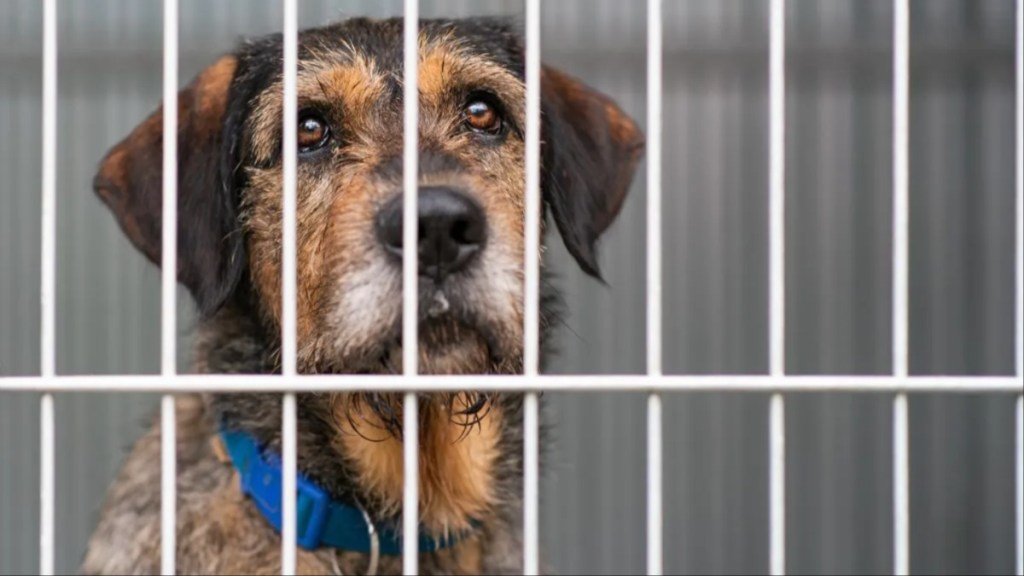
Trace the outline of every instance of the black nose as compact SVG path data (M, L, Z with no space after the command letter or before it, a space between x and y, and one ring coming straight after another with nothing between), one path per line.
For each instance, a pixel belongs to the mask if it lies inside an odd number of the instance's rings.
M448 188L436 187L424 187L419 189L418 204L418 259L420 275L440 279L465 267L483 247L486 240L486 219L482 209L475 201L466 195ZM403 248L403 197L399 195L387 203L377 215L376 224L377 235L386 251L401 261Z

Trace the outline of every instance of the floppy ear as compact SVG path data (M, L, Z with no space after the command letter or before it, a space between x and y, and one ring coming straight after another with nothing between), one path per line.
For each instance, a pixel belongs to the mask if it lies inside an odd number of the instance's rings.
M564 73L545 66L542 73L543 155L543 185L546 201L567 249L584 271L600 279L599 265L596 254L596 241L614 220L622 206L644 147L644 139L635 123L609 98Z
M237 200L233 198L232 172L237 163L237 148L233 141L236 130L225 121L230 89L236 68L236 58L226 55L204 71L178 94L178 232L177 279L189 289L203 314L209 314L219 308L238 284L245 266L244 245L238 232ZM93 184L95 191L111 210L130 241L154 263L161 264L163 112L160 108L110 150L102 161Z

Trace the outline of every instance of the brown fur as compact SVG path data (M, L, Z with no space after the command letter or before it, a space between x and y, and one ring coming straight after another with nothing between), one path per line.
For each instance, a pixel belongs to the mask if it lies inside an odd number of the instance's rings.
M401 21L354 20L301 33L298 78L299 109L318 113L332 135L323 148L300 154L297 172L297 369L301 374L401 373L401 272L373 232L380 209L402 191ZM478 205L486 217L486 244L470 266L446 277L419 277L418 372L430 374L514 374L522 371L525 107L521 41L508 24L493 20L424 21L420 35L419 186L452 188ZM281 143L282 98L278 40L264 38L218 60L181 92L179 100L179 279L193 293L201 312L194 369L203 373L275 373L280 371L282 188ZM436 537L469 532L452 547L420 556L420 573L516 573L521 571L522 395L458 392L420 395L419 519L425 531ZM280 450L281 398L273 393L189 395L178 398L177 565L180 573L278 573L280 537L241 492L237 475L217 437L218 425L249 432L270 450ZM597 276L595 242L622 206L643 142L635 124L607 98L558 71L544 68L544 202L570 253L585 270ZM363 506L380 528L401 526L403 479L401 393L298 394L298 458L300 471L337 499ZM110 491L82 567L87 574L152 573L159 569L159 425L156 421L134 447ZM159 109L108 153L93 184L130 239L151 261L160 262L162 116ZM298 551L300 574L361 573L368 567L366 554L322 548ZM504 128L495 134L480 134L464 124L468 98L492 98ZM542 343L557 318L556 296L545 279L541 313ZM400 557L382 557L380 573L400 573ZM450 303L441 313L427 312L438 297Z
M453 421L451 415L437 405L428 405L421 442L420 469L420 513L423 521L432 532L442 534L462 532L471 528L468 519L485 517L497 503L498 494L492 480L494 463L499 454L499 431L502 424L499 410L491 409L486 418L481 418L477 430L467 430L465 421ZM360 431L345 415L349 399L342 397L336 413L340 451L353 461L361 485L392 514L401 510L403 491L403 463L402 442L393 436L381 435L378 442L368 442L363 433L372 435L374 430L385 429L381 422L371 417L362 425L370 427ZM468 401L464 396L454 404L465 406Z

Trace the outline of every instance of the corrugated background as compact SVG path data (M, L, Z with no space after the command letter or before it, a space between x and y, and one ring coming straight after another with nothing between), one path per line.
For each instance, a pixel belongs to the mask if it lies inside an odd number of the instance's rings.
M792 373L878 374L890 370L892 13L889 0L790 0L788 10L787 191L787 365ZM919 374L1009 374L1013 355L1013 2L1009 0L917 0L912 3L911 104L911 370ZM666 0L665 7L665 366L672 373L763 373L767 367L767 2L758 0ZM134 252L90 191L91 176L101 155L158 104L161 92L161 11L156 0L65 0L59 3L58 366L60 373L155 373L159 354L159 273ZM884 573L891 569L891 402L887 396L790 394L787 405L788 555L791 573ZM693 394L665 398L666 569L674 573L764 573L768 563L767 398L761 395ZM911 401L912 569L918 573L1008 573L1013 567L1012 403L1008 397L913 397ZM636 573L644 570L644 398L629 394L551 395L549 414L557 427L555 464L546 472L542 494L542 549L560 572ZM41 11L36 0L0 2L0 374L34 374L38 369ZM644 371L644 179L642 166L630 199L602 246L607 288L572 269L557 239L552 238L572 311L553 370L563 373L638 373ZM58 395L57 400L57 569L75 570L104 489L156 400L145 395ZM641 122L645 119L645 15L640 2L550 0L542 15L544 57L607 91ZM37 570L38 405L35 394L1 394L0 399L0 574ZM240 35L274 31L281 25L277 0L181 0L181 79L190 78ZM399 15L400 1L301 1L304 26L352 14ZM520 1L423 1L423 15L520 12ZM192 315L183 296L180 322L184 368Z

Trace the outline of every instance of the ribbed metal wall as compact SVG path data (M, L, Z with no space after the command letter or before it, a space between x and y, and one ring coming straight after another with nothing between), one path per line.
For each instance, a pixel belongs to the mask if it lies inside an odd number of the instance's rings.
M790 0L788 9L787 192L787 365L793 373L885 373L890 369L892 16L889 0ZM915 374L1007 374L1013 369L1013 0L917 0L912 3L911 154L911 368ZM759 0L665 0L665 367L673 373L753 373L767 370L767 2ZM100 156L160 102L160 6L157 0L63 0L60 4L58 362L60 373L156 373L159 353L159 273L134 252L89 189ZM791 396L787 405L788 555L790 573L883 573L892 570L890 398L845 394ZM768 566L767 397L696 393L665 398L666 570L676 573L764 573ZM1005 573L1013 570L1012 404L1008 397L913 397L911 401L912 569L919 573ZM550 395L548 417L556 424L555 453L542 488L542 548L559 572L636 573L644 571L644 398L628 394ZM36 0L0 2L0 375L38 372L41 12ZM564 373L636 373L644 371L644 181L641 167L631 198L601 247L608 288L590 281L572 267L556 237L551 239L571 310L553 370ZM71 395L57 396L57 570L75 571L106 484L156 404L151 396ZM641 1L551 0L544 7L544 57L608 92L641 122L645 117L645 18ZM0 396L0 574L37 569L38 405L34 394ZM274 0L181 0L181 78L189 78L240 36L279 29L279 5ZM400 15L400 1L301 0L304 26L354 14ZM520 1L423 1L424 15L518 14ZM182 368L193 318L181 297Z

